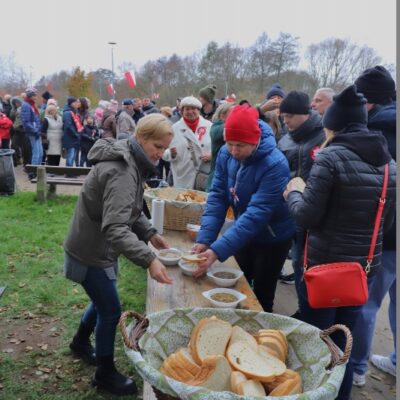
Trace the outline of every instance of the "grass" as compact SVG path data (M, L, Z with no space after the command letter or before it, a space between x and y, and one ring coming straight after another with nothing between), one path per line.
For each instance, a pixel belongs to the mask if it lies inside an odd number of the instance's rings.
M90 387L90 380L95 370L70 356L68 346L84 310L88 303L88 299L81 286L65 279L63 275L63 250L62 246L76 202L77 196L59 196L46 204L38 204L35 200L35 194L22 192L10 197L0 197L0 286L8 286L0 301L0 399L27 399L31 400L64 399L111 399L115 397L97 392ZM118 286L123 310L133 309L139 312L143 312L145 305L146 272L122 258ZM140 385L142 381L135 374L132 366L123 351L121 338L118 331L116 346L117 364L123 372L134 376Z

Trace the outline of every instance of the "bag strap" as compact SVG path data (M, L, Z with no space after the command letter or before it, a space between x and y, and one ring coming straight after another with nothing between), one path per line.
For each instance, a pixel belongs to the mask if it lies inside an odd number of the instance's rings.
M378 209L376 215L374 225L374 229L368 256L367 259L367 264L365 270L366 274L370 273L371 264L373 259L374 253L375 248L380 226L380 224L386 199L388 183L389 168L388 164L385 164L384 171L384 176L382 190L379 201L378 205ZM308 246L308 237L309 233L307 230L304 251L303 266L305 272L308 268L307 264Z
M199 165L196 159L195 152L193 147L193 143L186 137L184 138L187 140L189 148L191 154L191 158L193 163L196 170L197 171L199 167Z

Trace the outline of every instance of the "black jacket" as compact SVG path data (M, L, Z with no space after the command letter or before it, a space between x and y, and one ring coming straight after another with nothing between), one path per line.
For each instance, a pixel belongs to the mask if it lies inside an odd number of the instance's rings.
M393 222L395 204L396 164L388 152L385 139L380 132L371 132L363 125L350 127L337 134L329 146L319 152L314 162L304 193L291 192L288 198L289 208L298 225L309 230L308 251L308 266L326 263L344 261L360 262L365 267L371 241L378 202L382 190L384 165L389 162L389 181L386 202L383 215L385 220L381 225L374 254L370 276L374 275L381 263L382 241L382 232L387 230Z
M288 160L291 174L291 178L296 177L301 177L305 182L307 179L315 157L315 152L324 141L325 139L325 134L323 129L321 117L314 111L310 111L310 118L306 121L297 129L293 131L290 131L281 138L278 143L278 147L284 154Z

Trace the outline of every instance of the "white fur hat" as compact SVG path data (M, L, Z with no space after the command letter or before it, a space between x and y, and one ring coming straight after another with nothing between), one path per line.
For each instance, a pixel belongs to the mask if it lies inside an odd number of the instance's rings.
M192 96L187 96L182 99L180 103L180 108L183 109L183 107L188 106L194 107L200 109L202 108L202 104L201 103L196 97Z

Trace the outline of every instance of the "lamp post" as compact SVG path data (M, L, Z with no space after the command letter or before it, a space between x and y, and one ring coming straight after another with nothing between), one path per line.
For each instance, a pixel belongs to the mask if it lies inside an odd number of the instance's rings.
M112 99L116 98L115 97L114 82L114 63L113 46L117 44L116 42L108 42L108 43L111 47L111 59L112 75L111 82L113 90Z

